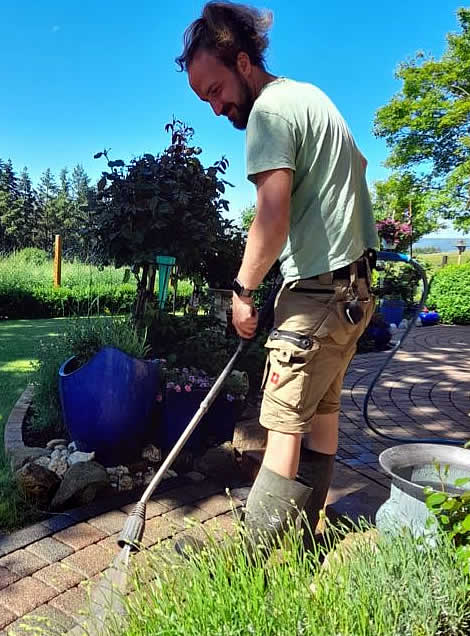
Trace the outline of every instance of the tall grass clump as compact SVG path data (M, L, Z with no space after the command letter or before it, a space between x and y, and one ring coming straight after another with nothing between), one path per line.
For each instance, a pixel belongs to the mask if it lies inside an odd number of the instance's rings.
M128 282L124 282L124 271L109 267L101 269L90 264L63 261L61 286L56 289L53 285L53 261L41 250L34 248L28 248L0 258L0 314L11 318L37 318L60 317L75 315L85 315L107 311L113 314L129 312L135 299L136 287L135 281L131 277Z
M469 580L456 565L455 550L445 537L435 548L415 540L407 533L394 538L379 535L365 523L354 529L360 533L367 531L375 537L358 541L346 557L325 556L326 549L316 548L314 552L305 552L296 533L290 531L285 547L266 563L259 552L252 562L247 559L245 546L240 534L230 542L230 548L212 541L208 550L192 556L189 561L171 558L171 549L163 544L141 556L132 577L133 593L124 599L127 616L123 624L109 626L108 636L139 636L143 635L188 636L212 635L237 636L252 634L256 636L293 635L350 636L420 636L443 635L464 636L470 632ZM346 536L347 529L329 529L327 544L333 546Z

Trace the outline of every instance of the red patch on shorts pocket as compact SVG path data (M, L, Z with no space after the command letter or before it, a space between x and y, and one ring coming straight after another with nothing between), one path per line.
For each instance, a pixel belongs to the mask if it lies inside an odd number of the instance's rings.
M273 372L270 380L271 382L272 383L276 385L279 383L279 374L275 372Z

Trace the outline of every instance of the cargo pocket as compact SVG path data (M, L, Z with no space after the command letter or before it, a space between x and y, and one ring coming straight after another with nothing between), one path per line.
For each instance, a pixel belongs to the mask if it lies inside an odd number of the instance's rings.
M308 378L307 368L319 349L319 345L315 339L306 337L298 334L299 339L303 341L302 347L292 340L276 338L277 333L274 329L265 345L269 352L268 362L265 372L264 392L272 399L295 410L299 410L302 406L306 382Z
M360 337L368 323L373 312L375 305L373 298L367 301L360 301L360 305L363 313L361 320L356 324L352 324L346 317L345 312L347 301L338 300L330 306L329 314L315 334L319 339L329 337L337 344L342 345L347 345Z

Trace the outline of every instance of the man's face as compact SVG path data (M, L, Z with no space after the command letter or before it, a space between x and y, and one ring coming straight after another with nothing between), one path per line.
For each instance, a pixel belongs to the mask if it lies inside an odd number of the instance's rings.
M233 70L224 65L216 56L205 51L201 51L195 57L189 67L188 72L189 83L191 87L201 100L209 102L216 116L224 115L231 121L235 128L242 130L246 128L248 120L254 101L248 82L239 70Z

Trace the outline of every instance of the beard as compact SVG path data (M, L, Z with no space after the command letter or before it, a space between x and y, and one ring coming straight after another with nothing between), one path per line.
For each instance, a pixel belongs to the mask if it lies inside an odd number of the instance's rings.
M246 80L241 75L237 73L240 89L241 98L239 104L231 103L225 106L222 112L223 115L227 116L235 128L239 130L245 130L248 122L248 119L254 104L254 100L249 86Z

